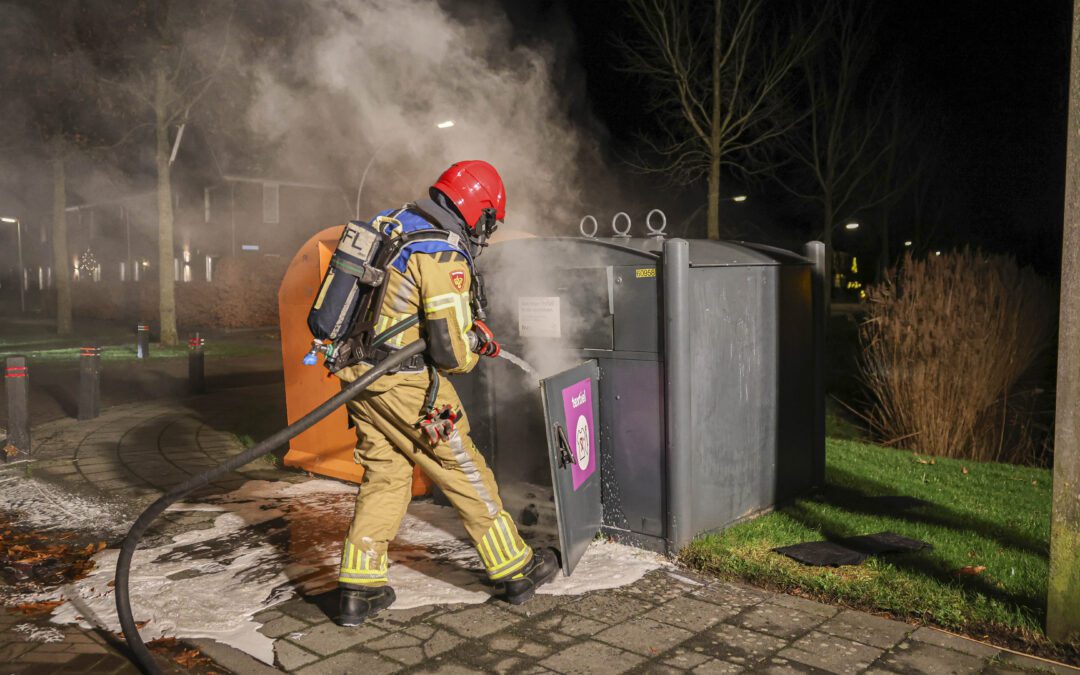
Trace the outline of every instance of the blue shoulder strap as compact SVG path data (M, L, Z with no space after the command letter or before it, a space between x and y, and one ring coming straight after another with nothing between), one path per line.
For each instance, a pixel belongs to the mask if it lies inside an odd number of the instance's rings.
M459 235L435 226L421 215L415 212L407 205L395 211L388 211L376 218L383 224L383 232L392 237L405 239L400 250L390 264L401 273L405 272L410 258L413 253L433 254L446 251L461 253L473 271L473 261L465 246L462 246Z

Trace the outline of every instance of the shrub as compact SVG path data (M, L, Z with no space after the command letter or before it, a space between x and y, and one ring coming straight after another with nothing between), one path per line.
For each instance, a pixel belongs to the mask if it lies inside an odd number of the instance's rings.
M175 293L178 322L183 329L206 328L236 328L274 326L278 324L277 293L287 263L275 258L224 258L218 264L213 282L197 281L175 284ZM152 274L140 282L103 281L96 283L84 281L73 284L73 304L76 315L108 320L139 321L156 321L158 316L158 286L156 277Z
M1047 431L1034 421L1040 389L1031 384L1055 333L1055 302L1051 287L1028 268L1020 269L1011 257L966 250L920 260L908 254L881 285L868 290L868 318L860 328L860 372L872 400L866 419L884 442L937 455L981 460L1034 462L1044 444Z

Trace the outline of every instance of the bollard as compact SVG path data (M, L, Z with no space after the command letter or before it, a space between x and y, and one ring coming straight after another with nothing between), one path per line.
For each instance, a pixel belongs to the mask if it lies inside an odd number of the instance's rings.
M29 455L31 448L30 425L28 406L29 378L26 356L14 355L6 358L5 365L5 385L8 404L8 436L3 453L3 461L11 461L17 458L16 452L24 456Z
M188 342L189 350L189 361L188 365L189 387L190 392L194 394L201 394L206 392L204 370L204 352L205 340L196 333L194 337L190 338Z
M137 324L137 359L144 359L149 358L150 350L150 326L147 324Z
M80 349L80 385L78 403L78 421L94 419L100 415L100 360L101 348L96 346L85 346Z

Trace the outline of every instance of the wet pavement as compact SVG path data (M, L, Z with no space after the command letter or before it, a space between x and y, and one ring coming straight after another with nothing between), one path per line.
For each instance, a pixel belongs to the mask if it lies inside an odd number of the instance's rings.
M664 566L625 586L578 595L540 595L524 606L512 607L493 598L478 604L442 604L387 611L361 628L341 629L331 622L337 600L332 592L309 591L253 614L258 632L272 641L272 666L232 646L211 638L185 639L210 659L195 669L199 672L391 673L395 672L650 673L682 672L875 673L1005 673L1041 670L1079 672L931 629L702 576L674 566ZM167 487L243 449L232 432L260 410L260 402L280 396L280 384L217 392L198 398L118 405L89 422L56 421L36 427L33 463L0 468L0 499L10 506L39 509L42 522L60 520L87 530L99 528L112 546L118 545L121 527ZM45 616L29 617L5 608L0 614L0 673L90 673L137 672L122 656L122 644L108 630L51 624ZM211 531L221 512L210 509L170 512L144 546L155 546L164 541L200 542L199 531ZM205 490L206 504L255 480L281 482L302 490L312 479L301 473L276 469L267 461L257 461ZM163 662L174 672L185 669L174 659Z

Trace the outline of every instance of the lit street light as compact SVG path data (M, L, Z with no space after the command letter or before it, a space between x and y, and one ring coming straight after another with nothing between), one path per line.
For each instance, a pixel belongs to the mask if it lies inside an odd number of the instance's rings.
M738 195L731 198L732 202L743 202L747 200L748 199L747 195Z
M911 247L913 244L914 243L910 240L908 240L904 242L904 246L907 247Z
M855 222L850 222L845 225L845 229L850 230L855 230L859 229L860 225L859 223Z
M439 129L444 129L453 127L455 123L453 120L446 120L435 125Z
M21 232L21 222L18 218L2 217L0 221L16 225L17 237L17 252L18 274L20 293L20 309L24 314L26 310L25 301L25 285Z

